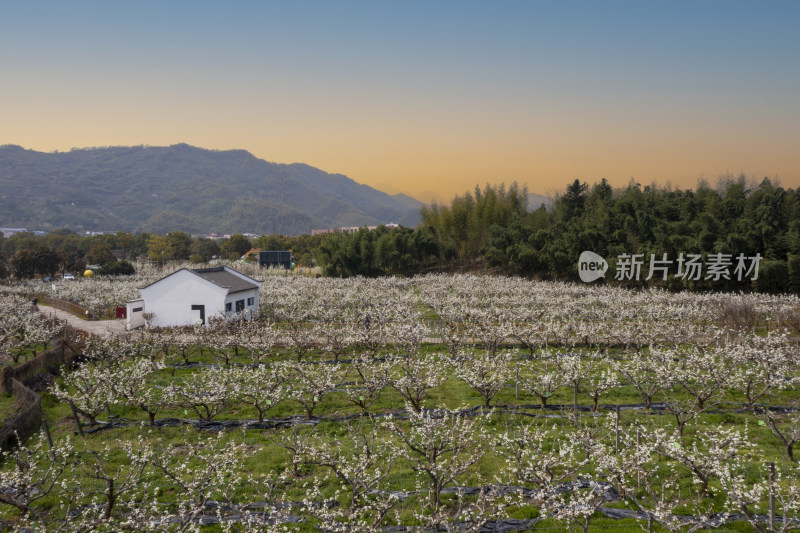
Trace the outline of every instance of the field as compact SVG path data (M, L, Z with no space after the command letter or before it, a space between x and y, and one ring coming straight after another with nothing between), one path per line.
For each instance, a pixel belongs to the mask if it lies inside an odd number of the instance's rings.
M672 293L525 281L517 278L457 276L341 280L268 276L262 289L259 321L221 322L198 328L139 331L110 340L88 339L81 347L81 362L65 369L41 398L52 446L44 432L4 455L0 481L0 513L8 530L89 531L547 531L575 528L587 531L786 531L800 528L800 480L795 447L800 439L798 321L800 301L789 296ZM41 348L42 334L30 334L30 342ZM86 283L74 283L75 300Z

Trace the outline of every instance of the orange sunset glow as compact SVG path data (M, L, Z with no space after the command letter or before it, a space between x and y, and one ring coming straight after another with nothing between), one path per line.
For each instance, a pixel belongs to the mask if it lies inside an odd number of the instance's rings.
M479 184L517 181L538 194L557 191L576 178L590 182L606 177L614 186L634 181L686 187L730 173L759 179L768 176L791 188L800 185L799 40L790 21L798 18L795 3L776 3L768 11L755 4L685 3L645 7L635 3L554 5L536 2L470 3L346 3L301 2L296 5L258 3L112 6L97 2L65 9L45 1L46 9L24 5L2 7L0 35L4 69L0 142L47 152L92 146L189 144L212 149L246 149L259 158L282 163L303 162L381 189L444 201Z

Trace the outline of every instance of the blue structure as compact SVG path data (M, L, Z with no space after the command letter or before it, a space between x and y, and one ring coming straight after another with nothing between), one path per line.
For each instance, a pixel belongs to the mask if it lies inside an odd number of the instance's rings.
M292 260L292 255L291 251L258 251L258 263L263 268L283 268L287 270L291 270Z

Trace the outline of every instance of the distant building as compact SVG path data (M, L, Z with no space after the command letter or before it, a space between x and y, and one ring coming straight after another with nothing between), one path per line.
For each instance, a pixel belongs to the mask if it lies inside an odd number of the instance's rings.
M127 328L132 329L145 326L147 321L151 327L168 327L205 324L212 317L225 317L246 319L257 318L259 306L259 290L263 282L254 279L228 267L223 266L215 268L193 269L183 268L139 290L143 298L127 302Z
M287 270L291 270L292 260L292 255L291 251L258 251L258 264L263 268L282 268Z
M347 234L357 233L360 229L364 228L368 230L368 231L372 231L378 228L378 226L352 226L348 227L344 227L320 229L311 229L311 236L322 234L337 233L349 233ZM390 229L399 227L399 225L394 223L389 223L384 226Z
M25 228L18 228L2 227L4 228L0 228L0 232L2 232L4 236L5 237L9 237L15 234L20 233L28 232L29 230Z

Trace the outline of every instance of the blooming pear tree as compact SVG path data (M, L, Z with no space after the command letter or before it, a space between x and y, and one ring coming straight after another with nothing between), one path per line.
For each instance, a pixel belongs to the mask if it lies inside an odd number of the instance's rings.
M393 442L382 437L379 433L379 427L373 420L363 421L355 423L348 423L343 437L334 447L326 440L321 439L318 433L302 450L302 461L307 464L316 465L328 468L347 488L351 499L350 512L354 511L361 503L368 493L379 490L394 463L400 455L400 450Z
M511 378L513 371L512 365L513 355L509 352L471 351L467 352L461 351L455 365L455 374L467 383L483 397L484 407L489 407L490 403L501 389Z
M199 371L194 372L177 385L173 385L170 393L177 404L187 410L192 410L197 415L199 420L211 421L222 412L236 397L239 391L233 371L226 367L206 367Z
M473 418L469 418L457 411L443 410L420 412L408 406L406 410L408 418L407 426L394 419L387 419L385 426L402 444L400 453L410 464L411 468L425 480L429 497L426 510L428 514L435 515L440 509L442 490L480 460L484 453L482 444L483 430L486 422L485 415Z
M0 351L5 352L12 360L14 364L19 363L23 354L28 353L32 356L36 355L38 345L47 346L55 334L59 326L48 319L33 306L30 301L15 297L2 295L0 299Z
M222 432L196 441L185 439L182 450L173 450L153 456L153 464L175 487L181 496L176 502L173 508L158 518L162 524L170 523L170 527L180 531L194 529L196 519L205 512L206 505L210 500L230 502L231 487L237 486L242 482L244 474L241 469L241 463L252 455L252 451L245 443L232 443L225 440ZM174 460L173 455L179 455L178 460Z
M535 420L531 423L508 428L505 432L499 435L500 452L505 459L507 469L514 479L540 491L542 499L557 484L571 479L591 461L583 452L575 428L558 425L545 426L543 421Z
M300 404L306 415L306 419L310 420L317 405L322 401L323 397L336 388L339 381L339 370L332 365L295 362L285 365L289 378L289 385L288 398Z
M348 400L360 408L362 415L366 415L371 407L380 397L384 390L392 383L394 363L393 358L386 358L382 360L373 359L362 354L352 360L350 365L351 375L355 374L356 380L345 389Z
M160 410L172 403L174 390L172 387L157 387L149 379L152 374L167 367L161 360L153 361L149 359L141 358L120 365L113 373L110 378L112 388L116 397L129 406L137 407L147 413L151 425L155 425L155 418Z
M689 445L685 446L680 435L667 431L662 428L656 428L647 435L656 451L689 469L700 487L701 493L707 496L710 481L717 476L722 464L732 460L749 449L750 445L746 438L744 433L734 428L727 428L719 427L715 429L698 431L698 435Z
M62 379L62 383L56 383L53 389L53 393L55 397L68 403L75 412L87 418L90 425L95 425L97 416L106 411L116 398L113 379L114 373L108 366L94 362L90 362L81 365L72 371L65 374Z
M739 391L745 396L750 410L755 411L757 402L798 384L798 362L800 356L797 343L790 341L786 333L772 331L766 337L754 336L740 337L726 346L734 362L734 372L731 378L731 387Z
M0 470L0 504L14 508L27 517L32 511L33 504L39 500L48 497L52 491L58 490L58 484L69 468L74 450L72 441L68 437L49 447L47 436L43 430L31 443L21 443L13 450L0 452L3 463L12 466Z
M649 351L639 350L629 354L625 358L613 361L613 368L637 390L642 398L646 410L650 409L654 399L660 393L672 385L675 379L670 373L663 371L668 366L663 358L667 356L666 352L654 349Z
M716 473L729 510L743 515L754 531L761 533L781 533L800 530L800 469L795 463L786 468L776 468L775 463L761 463L762 478L754 483L749 480L746 474L747 466L740 457L720 464Z
M526 391L533 395L537 396L540 400L542 408L546 408L548 400L558 389L569 384L569 378L561 370L558 364L554 350L549 349L542 352L536 360L521 363L520 384Z
M795 409L783 416L777 415L768 410L759 414L760 423L766 424L774 435L779 438L784 445L787 457L790 461L795 462L794 447L800 440L800 410Z
M443 384L447 378L444 366L440 358L434 354L420 355L416 357L412 357L401 355L394 358L395 376L392 385L417 414L422 411L422 404L429 394L430 390Z
M239 399L246 404L253 406L257 410L259 422L263 422L266 412L287 397L289 391L288 382L288 372L286 366L280 363L271 363L258 366L254 368L244 367L232 369L232 381L236 384L236 388L239 392Z
M77 521L86 529L101 528L110 521L115 508L119 502L123 502L123 507L132 502L126 497L130 493L135 493L142 489L143 476L146 468L151 465L155 452L140 436L138 442L125 441L121 443L107 444L100 450L85 451L81 459L74 464L70 483L65 485L62 493L69 494L67 501L71 504L84 503L74 510L78 515ZM116 456L123 455L122 461Z

